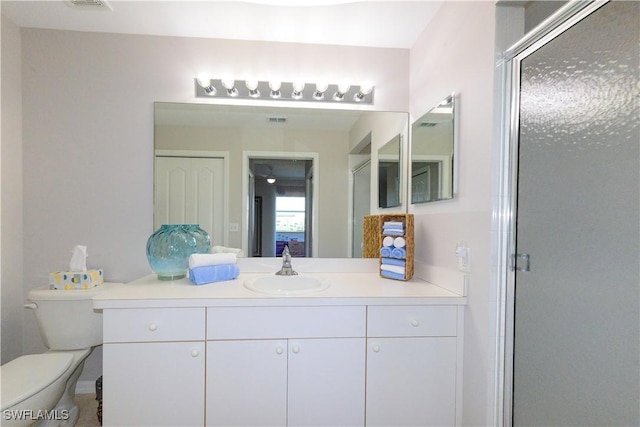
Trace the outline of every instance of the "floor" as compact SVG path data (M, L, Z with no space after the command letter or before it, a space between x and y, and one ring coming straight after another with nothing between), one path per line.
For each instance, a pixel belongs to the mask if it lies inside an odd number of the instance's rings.
M75 427L99 427L100 425L97 416L97 412L98 402L95 394L77 394L75 397L75 401L80 409L80 415Z

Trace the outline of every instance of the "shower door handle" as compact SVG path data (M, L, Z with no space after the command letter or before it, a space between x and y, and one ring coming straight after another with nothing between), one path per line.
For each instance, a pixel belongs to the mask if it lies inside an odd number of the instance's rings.
M517 253L512 255L512 270L518 272L530 272L530 255L522 253Z

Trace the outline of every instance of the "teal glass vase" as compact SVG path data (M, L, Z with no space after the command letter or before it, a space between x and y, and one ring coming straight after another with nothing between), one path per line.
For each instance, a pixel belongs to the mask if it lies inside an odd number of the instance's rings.
M210 249L210 238L207 232L195 224L164 224L150 236L147 242L146 249L148 260L153 272L157 274L159 280L177 280L185 277L188 269L188 260L190 255L196 253L208 253Z

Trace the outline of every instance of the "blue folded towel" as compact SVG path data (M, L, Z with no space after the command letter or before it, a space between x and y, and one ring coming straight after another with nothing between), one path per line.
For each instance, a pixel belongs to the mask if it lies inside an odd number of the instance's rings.
M402 236L404 235L404 231L400 229L389 229L383 228L383 234L385 235Z
M189 278L194 284L199 285L221 281L232 280L238 277L239 273L239 267L235 264L220 264L218 265L214 265L197 267L189 270Z
M400 280L404 280L404 276L405 275L383 270L379 273L384 277Z
M391 257L399 259L405 259L406 257L406 249L404 248L394 248L391 252Z
M406 266L406 261L401 259L389 258L382 258L381 262L383 263L381 264L385 264L397 266L402 266L402 267Z
M387 258L392 256L392 251L393 247L392 247L385 246L380 249L380 255L383 257L387 257Z

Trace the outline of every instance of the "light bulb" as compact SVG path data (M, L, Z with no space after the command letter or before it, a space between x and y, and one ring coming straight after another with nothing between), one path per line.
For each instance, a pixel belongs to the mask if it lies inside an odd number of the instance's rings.
M216 95L217 91L213 85L212 85L210 76L208 74L204 73L200 73L197 77L197 82L199 86L203 88L206 94L212 96Z
M281 82L279 81L270 81L269 86L271 90L270 96L273 98L280 98L281 96L280 87L281 89Z
M313 95L313 99L320 100L324 99L324 93L327 89L329 85L325 82L318 82L320 83L316 83L316 89Z
M344 99L344 95L349 91L350 87L350 85L346 84L339 84L338 87L337 91L335 92L333 96L333 100L337 101L341 101Z
M258 98L260 96L260 92L258 89L258 81L256 80L248 80L244 83L249 91L249 96L254 98Z
M359 90L354 96L354 101L358 102L362 102L366 96L367 95L373 90L373 85L369 83L366 83L361 85Z
M237 89L235 87L235 81L232 79L223 79L221 82L223 87L228 90L227 91L227 95L233 97L237 97L239 93Z
M293 85L293 89L292 98L296 100L302 99L303 96L302 91L304 90L305 84L306 83L300 82L294 82Z

